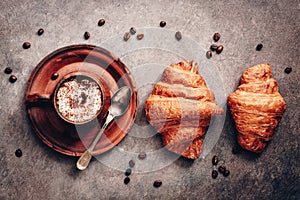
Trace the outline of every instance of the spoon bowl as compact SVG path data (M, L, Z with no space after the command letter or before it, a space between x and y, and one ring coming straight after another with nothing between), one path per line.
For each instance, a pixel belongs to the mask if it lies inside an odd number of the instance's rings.
M130 98L132 94L132 90L128 87L122 87L115 93L111 100L111 105L109 108L108 112L115 117L123 115L126 111L127 111L130 100Z

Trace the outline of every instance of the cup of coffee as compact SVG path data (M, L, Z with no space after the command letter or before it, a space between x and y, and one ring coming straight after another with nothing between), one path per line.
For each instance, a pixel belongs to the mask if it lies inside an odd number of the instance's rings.
M109 106L110 92L103 80L91 73L85 72L73 72L66 75L58 82L52 95L48 96L41 94L35 94L29 95L28 102L31 103L38 103L45 102L53 104L57 114L63 120L71 124L84 124L89 122L93 120L102 113L101 116L104 116Z

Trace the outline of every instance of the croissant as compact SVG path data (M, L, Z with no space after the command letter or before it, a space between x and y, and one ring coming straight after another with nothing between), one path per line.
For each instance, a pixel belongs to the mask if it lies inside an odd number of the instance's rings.
M238 132L238 142L244 149L258 153L264 149L268 141L272 139L275 127L278 125L286 108L285 101L278 91L278 88L276 80L272 78L271 68L269 64L260 64L250 68L243 73L241 80L241 84L228 98L228 104Z
M196 63L191 61L182 61L176 64L172 64L164 70L161 80L155 84L152 92L146 101L145 106L146 117L149 122L158 132L162 134L163 143L167 149L190 159L196 159L200 155L203 143L203 138L209 125L212 115L218 115L223 113L223 110L216 105L214 95L207 87L204 79L198 73L198 67Z

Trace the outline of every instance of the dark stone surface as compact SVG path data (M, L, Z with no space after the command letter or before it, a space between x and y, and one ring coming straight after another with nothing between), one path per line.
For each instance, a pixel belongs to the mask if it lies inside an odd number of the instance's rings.
M49 0L34 1L24 0L1 0L0 5L0 64L1 68L0 79L1 100L0 105L0 199L179 199L300 199L300 161L299 112L299 62L300 5L298 0L283 1L279 0L275 1L258 0L250 1L201 1L193 0L181 1L163 0L141 1L128 0L122 1L75 1L65 0L61 1ZM161 169L145 173L135 173L134 168L139 166L138 158L130 176L131 181L127 186L123 183L125 171L130 159L125 161L123 172L109 167L94 159L88 169L81 172L75 169L76 158L62 155L47 147L34 134L29 127L24 110L23 99L25 87L31 72L41 59L51 52L61 47L73 44L86 43L98 45L115 35L121 35L120 39L130 27L142 27L158 27L161 20L167 21L166 29L182 32L183 36L188 35L200 44L206 51L213 42L212 36L216 31L222 35L218 43L224 45L224 51L219 55L213 54L211 60L218 69L227 95L236 89L242 72L253 65L261 63L271 63L274 78L278 81L279 89L287 104L287 109L275 133L274 138L262 154L256 155L243 151L238 154L232 154L232 148L236 143L236 132L228 112L223 130L217 144L205 158L192 161L180 158L173 163ZM161 146L160 136L148 138L139 144L135 138L127 137L117 146L137 152ZM224 165L231 171L228 177L219 176L215 179L211 178L212 165L211 161L212 155L219 155L220 165ZM142 51L132 53L141 57L124 58L125 63L130 61L141 64L151 63L151 56L155 57L156 53L152 49L151 53ZM13 84L8 81L9 76L2 71L7 67L11 67L19 80ZM162 180L163 184L160 188L153 188L153 181L158 179ZM93 37L86 41L82 36L85 31L89 31ZM31 48L24 50L21 45L26 41L31 42ZM97 23L100 18L104 18L107 22L100 28ZM14 155L19 147L24 154L19 158ZM45 31L43 35L37 36L36 31L42 27ZM263 49L259 52L255 49L258 43L263 43ZM292 67L293 71L289 74L284 73L285 67ZM176 62L167 56L162 63ZM148 41L146 36L141 42ZM203 58L207 59L204 52Z

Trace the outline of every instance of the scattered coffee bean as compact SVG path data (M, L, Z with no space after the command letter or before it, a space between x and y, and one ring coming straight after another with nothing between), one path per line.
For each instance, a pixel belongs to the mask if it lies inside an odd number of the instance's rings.
M153 184L153 186L157 188L161 186L162 185L162 181L160 180L155 180Z
M180 31L178 31L175 33L175 37L178 41L182 39L182 35Z
M263 44L259 43L256 47L256 50L259 51L263 48Z
M216 53L219 54L222 52L224 47L221 45L219 45L216 50Z
M84 33L84 37L87 41L90 37L90 33L89 32L86 32Z
M22 155L22 150L21 149L17 149L15 152L15 156L17 157L21 157Z
M130 33L128 32L126 32L123 37L124 42L125 41L128 41L130 38Z
M133 36L136 32L136 29L133 27L130 28L130 32Z
M138 154L138 158L141 159L145 159L146 157L146 153L145 152L141 152Z
M37 34L37 35L41 36L44 32L44 30L45 29L42 28L38 29Z
M130 182L130 178L129 177L125 177L124 181L124 185L125 183L126 185Z
M212 159L212 163L213 165L217 165L218 161L219 161L218 156L214 155Z
M284 71L284 72L288 74L292 72L292 67L286 67Z
M218 174L217 170L212 170L212 178L216 179L217 178Z
M218 47L218 45L214 44L213 43L210 47L210 48L212 51L216 51Z
M12 84L13 83L17 81L17 77L15 75L11 75L9 78L9 80Z
M220 33L215 33L213 36L213 40L216 42L218 42L221 36Z
M57 73L53 73L51 77L52 80L56 80L59 76L59 74Z
M103 26L105 24L105 20L103 18L98 21L98 26Z
M165 21L161 21L160 23L160 27L165 27L166 26L166 22Z
M9 67L8 67L4 69L4 73L7 74L11 74L12 73L12 69Z
M23 44L23 48L26 49L30 48L31 44L28 42L24 42Z
M144 34L138 34L137 37L138 40L140 40L144 38Z
M225 170L223 174L224 178L225 177L229 176L230 172L229 170Z
M135 162L132 160L129 161L129 166L132 167L134 167L135 166Z
M132 172L132 170L133 169L130 168L126 169L125 174L126 176L130 176Z
M226 170L226 167L224 166L219 166L218 169L219 172L223 174Z
M212 56L212 52L211 51L207 51L206 53L206 57L209 58L213 57Z

